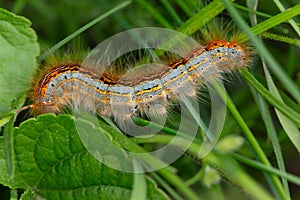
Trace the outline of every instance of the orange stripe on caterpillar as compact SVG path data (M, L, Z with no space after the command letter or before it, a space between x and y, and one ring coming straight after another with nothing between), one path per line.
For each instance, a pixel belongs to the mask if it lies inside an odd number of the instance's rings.
M76 109L87 111L96 112L107 117L113 117L119 126L126 129L126 125L125 121L129 119L131 115L138 111L145 114L151 118L161 115L167 115L168 99L177 99L181 96L193 97L196 96L196 87L212 79L220 76L220 72L230 72L235 69L240 68L248 64L249 59L247 48L234 42L230 42L223 40L214 40L206 45L194 49L185 57L169 65L159 66L147 66L137 69L134 68L130 70L123 76L117 79L105 73L100 74L90 68L84 68L79 64L69 64L56 66L46 72L39 81L36 87L33 97L33 110L35 114L48 113L59 113L64 106L71 106Z

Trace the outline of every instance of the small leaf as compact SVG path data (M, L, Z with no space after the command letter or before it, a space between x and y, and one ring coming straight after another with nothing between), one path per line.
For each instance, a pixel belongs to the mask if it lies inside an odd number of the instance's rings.
M224 155L225 154L227 154L233 152L237 150L243 145L244 141L243 137L235 135L229 135L219 140L219 141L216 146L216 148L215 148L217 152Z
M34 190L35 198L56 199L129 199L132 191L133 179L133 174L123 172L112 169L101 163L92 156L84 147L78 135L74 122L74 118L69 115L62 115L56 116L49 114L40 116L36 119L30 119L23 123L19 128L15 128L14 133L14 146L16 166L16 176L20 175L26 183L22 188ZM147 199L166 199L162 192L155 187L153 183L146 179L147 191ZM92 124L86 121L86 126L90 126L88 130L96 129ZM85 123L81 118L80 123Z
M18 105L25 91L29 88L31 80L27 77L32 77L36 64L36 57L39 53L39 49L35 32L30 27L30 21L22 17L13 14L5 10L0 8L0 44L1 48L0 53L0 112L4 113L8 112Z
M205 186L209 188L214 185L219 183L221 181L221 177L215 169L210 167L208 164L206 167L205 165L205 170L204 175L202 181Z

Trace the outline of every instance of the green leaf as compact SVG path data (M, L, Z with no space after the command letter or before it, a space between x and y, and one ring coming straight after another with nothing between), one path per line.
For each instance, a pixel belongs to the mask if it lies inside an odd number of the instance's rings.
M31 77L36 67L35 66L36 61L35 57L39 54L39 49L35 32L29 26L31 25L30 21L22 17L13 14L5 10L0 8L0 44L1 48L0 53L0 113L3 112L4 113L9 111L13 109L18 103L26 90L29 88L31 80L27 77Z
M74 118L69 115L62 115L56 116L49 114L40 116L36 119L32 118L23 123L20 127L14 129L14 147L16 172L16 176L21 176L26 183L23 188L34 190L35 197L42 197L46 199L129 199L132 191L133 183L133 174L117 171L102 164L91 155L84 147L78 135L74 122ZM147 178L147 199L166 199L163 193ZM87 130L97 129L90 122L86 122L85 126L90 128ZM83 124L84 120L80 119L80 123Z

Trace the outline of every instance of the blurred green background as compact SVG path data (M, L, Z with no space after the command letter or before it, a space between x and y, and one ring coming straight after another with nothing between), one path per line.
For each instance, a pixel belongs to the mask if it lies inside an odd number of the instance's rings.
M0 6L10 11L27 18L32 22L32 27L36 31L42 51L52 46L81 27L100 15L108 11L117 5L122 1L96 0L78 0L74 1L70 0L22 0L16 1L8 0L1 0ZM208 4L207 1L189 0L184 1L187 8L185 8L175 0L167 1L178 14L174 15L164 0L147 1L135 0L128 6L100 22L80 35L80 40L86 47L91 49L104 40L116 34L129 29L141 27L147 27L151 26L172 28L176 30L188 19L202 7ZM253 131L261 142L263 148L270 160L276 165L274 154L270 142L267 138L264 125L261 121L261 117L257 107L245 83L238 79L236 84L228 84L227 88L236 105L249 126ZM286 71L295 82L300 86L299 48L283 43L264 39L265 44L280 64L285 67ZM299 155L296 151L278 124L278 131L286 166L288 172L300 175L300 162ZM198 164L192 161L187 157L183 157L177 161L174 165L179 171L180 176L188 178L196 173L199 168ZM272 16L280 12L274 4L267 1L259 1L258 10ZM272 32L291 37L297 37L288 24L282 24L272 30ZM227 134L240 134L240 130L229 115L224 132ZM264 84L264 78L261 71L260 61L257 57L254 63L254 73L259 80ZM9 189L0 185L0 199L9 199ZM299 187L291 185L291 192L293 197L300 197ZM287 0L282 2L286 8L295 5L295 1ZM223 19L231 19L225 10L219 17ZM262 176L255 170L252 169L248 172L256 176ZM239 11L247 19L250 15L245 11ZM245 1L236 1L236 4L245 6ZM280 83L276 86L281 89L284 95L284 88ZM258 21L266 19L264 17L258 16ZM300 109L297 105L293 108Z

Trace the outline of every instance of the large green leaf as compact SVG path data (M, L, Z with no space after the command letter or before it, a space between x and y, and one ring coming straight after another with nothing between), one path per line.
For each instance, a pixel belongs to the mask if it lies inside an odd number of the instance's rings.
M69 115L62 115L56 116L49 114L40 116L36 119L32 118L23 123L19 128L15 128L13 136L14 140L15 166L15 176L23 179L26 183L23 187L34 191L35 197L39 196L48 199L129 199L132 191L133 181L133 174L123 172L112 169L102 164L91 155L85 148L79 138L74 122L74 118ZM166 199L165 195L155 186L153 182L147 179L147 199ZM86 122L85 126L90 128L88 130L96 129L90 122ZM85 123L81 119L80 124Z
M31 77L36 67L36 57L39 53L39 47L37 42L37 38L35 32L30 27L31 24L30 21L22 17L13 14L5 10L0 8L0 80L0 113L3 112L4 113L9 111L15 107L24 93L30 86L31 80L27 77Z

